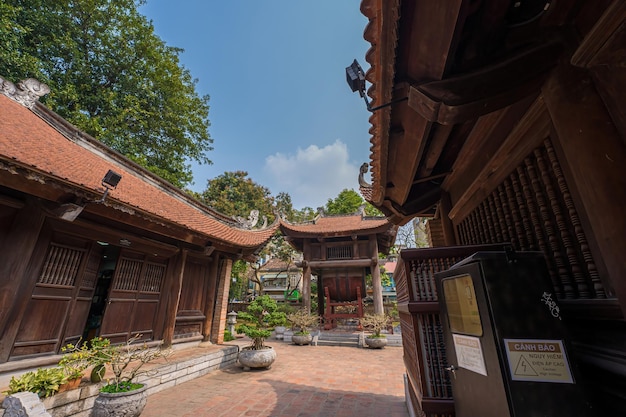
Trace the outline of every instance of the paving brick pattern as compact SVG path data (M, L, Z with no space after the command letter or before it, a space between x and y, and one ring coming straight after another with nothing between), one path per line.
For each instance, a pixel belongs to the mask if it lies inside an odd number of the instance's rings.
M271 369L245 371L238 365L217 371L150 396L142 417L172 416L251 417L269 416L284 417L409 417L404 398L402 347L388 347L381 350L334 346L298 346L271 340L270 345L277 350L277 359Z

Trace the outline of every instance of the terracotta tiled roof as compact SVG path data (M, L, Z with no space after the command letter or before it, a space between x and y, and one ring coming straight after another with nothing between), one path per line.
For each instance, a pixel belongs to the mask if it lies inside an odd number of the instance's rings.
M264 264L258 270L262 272L273 271L287 271L287 263L277 258L271 258ZM293 261L289 266L289 270L293 271L294 270L298 270L302 269L296 266Z
M281 220L281 229L289 236L289 232L306 233L317 235L338 235L342 234L347 235L357 232L362 232L393 225L384 218L376 217L364 217L360 214L353 214L349 215L344 215L320 217L314 221L300 224L290 224Z
M278 224L263 230L242 230L218 220L218 215L159 178L138 167L131 162L98 143L92 138L86 141L84 133L75 131L75 135L63 135L40 117L39 113L64 122L59 116L38 104L33 111L0 94L0 168L7 169L8 164L20 166L45 178L54 179L87 193L92 192L101 195L103 190L101 183L103 175L110 169L122 175L122 179L116 189L110 191L107 201L109 206L135 210L156 220L178 225L213 239L241 248L253 248L264 244L277 229Z
M366 60L370 66L366 73L366 79L372 84L367 93L372 100L372 107L390 102L392 98L397 37L397 25L399 13L399 0L390 0L381 2L377 0L362 0L360 9L362 14L369 19L364 32L364 39L372 45L366 54ZM367 194L363 194L364 198L378 207L382 204L385 191L387 163L387 140L389 133L391 106L376 111L370 117L371 127L369 131L371 135L370 160L372 187Z

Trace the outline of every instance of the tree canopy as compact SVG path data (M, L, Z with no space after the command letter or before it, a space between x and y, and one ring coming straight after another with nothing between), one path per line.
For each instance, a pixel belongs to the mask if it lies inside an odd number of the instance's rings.
M212 149L208 128L209 97L196 94L196 81L178 60L182 49L168 46L155 34L153 24L137 11L146 0L6 0L0 4L0 75L15 81L31 77L49 85L51 93L40 100L77 127L100 140L131 159L179 187L189 185L193 178L189 161L211 164L205 153Z
M247 218L252 210L258 210L260 219L264 216L271 222L274 218L274 198L268 188L255 182L249 177L247 171L235 171L233 172L226 172L208 181L206 190L200 194L200 199L208 205L220 212L227 215Z
M336 198L332 199L328 199L324 209L327 214L350 214L358 212L360 206L365 205L365 213L369 216L383 216L382 212L381 212L373 206L365 201L361 195L352 189L345 189L340 192Z

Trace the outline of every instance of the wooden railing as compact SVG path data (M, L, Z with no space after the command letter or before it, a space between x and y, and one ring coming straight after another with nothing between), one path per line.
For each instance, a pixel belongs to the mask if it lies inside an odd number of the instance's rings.
M402 250L400 258L394 275L401 326L405 365L409 384L408 389L410 406L416 415L430 417L449 417L454 415L454 405L449 374L442 369L447 365L443 331L439 317L439 304L434 274L446 270L456 263L477 252L484 251L504 251L505 244L494 245L481 245Z

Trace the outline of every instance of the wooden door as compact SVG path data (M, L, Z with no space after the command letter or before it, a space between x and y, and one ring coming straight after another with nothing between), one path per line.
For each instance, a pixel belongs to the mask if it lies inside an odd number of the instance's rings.
M99 260L99 254L89 241L56 233L48 247L44 262L16 336L11 354L11 358L49 353L58 353L61 347L67 343L78 341L82 334L93 292L93 286L90 287L89 282L94 280Z
M110 339L114 343L124 342L136 334L142 334L141 340L151 340L154 335L154 324L159 304L161 291L167 266L166 258L151 256L148 260L148 255L124 250L120 254L115 270L112 284L108 295L106 307L100 332L100 336Z

